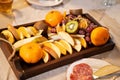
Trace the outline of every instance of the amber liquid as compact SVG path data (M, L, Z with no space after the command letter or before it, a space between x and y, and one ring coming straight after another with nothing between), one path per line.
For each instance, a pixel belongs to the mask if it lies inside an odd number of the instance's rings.
M12 11L12 6L13 0L0 0L0 12L7 13L11 13Z

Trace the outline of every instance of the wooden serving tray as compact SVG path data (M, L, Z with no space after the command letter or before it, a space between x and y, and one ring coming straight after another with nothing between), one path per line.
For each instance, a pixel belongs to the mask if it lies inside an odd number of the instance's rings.
M12 61L8 61L15 74L18 79L19 80L24 80L31 77L39 74L56 68L67 64L72 63L72 62L82 58L89 57L94 55L99 54L103 52L108 51L113 49L115 45L113 41L112 42L111 37L108 42L105 45L97 47L93 46L86 49L84 49L79 52L73 51L73 54L71 55L62 56L60 59L53 59L47 63L45 63L41 61L35 64L28 64L22 61L19 56L16 55ZM1 40L0 42L0 46L3 52L7 59L8 59L8 58L11 54L13 49L12 48L9 44ZM83 16L87 18L91 21L100 26L101 26L97 21L88 14L83 14ZM23 26L29 26L34 24L35 22L31 23L21 25ZM20 25L16 26L14 27L17 27L22 26ZM1 32L3 29L0 30L0 31ZM0 37L2 37L1 35Z

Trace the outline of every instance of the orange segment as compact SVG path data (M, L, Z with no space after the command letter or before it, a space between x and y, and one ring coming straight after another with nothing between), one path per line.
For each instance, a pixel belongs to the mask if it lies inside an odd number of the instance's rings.
M91 42L96 46L104 45L109 39L110 36L109 31L107 28L103 27L98 27L94 29L93 30L91 33L91 37L90 35L91 39Z
M79 38L82 46L85 48L87 48L87 43L85 39L81 37L82 38Z

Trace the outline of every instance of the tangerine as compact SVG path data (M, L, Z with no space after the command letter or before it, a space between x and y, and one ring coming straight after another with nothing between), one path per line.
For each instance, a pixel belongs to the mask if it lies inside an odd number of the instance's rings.
M94 29L93 30L91 33L91 37L90 35L91 41L95 46L105 45L104 44L108 42L106 41L108 41L110 36L109 31L107 28L103 27L97 27Z
M35 63L39 61L42 57L43 55L42 50L39 44L38 44L34 42L29 42L31 43L27 43L20 48L19 53L20 57L27 63Z
M57 25L58 24L62 21L63 17L63 15L61 14L62 13L56 10L53 10L51 11L46 14L45 21L52 27L56 27Z

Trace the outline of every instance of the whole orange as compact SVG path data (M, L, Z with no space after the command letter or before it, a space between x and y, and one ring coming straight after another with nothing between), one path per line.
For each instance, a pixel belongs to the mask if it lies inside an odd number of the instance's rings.
M91 37L90 35L91 39L91 42L96 46L104 45L104 44L108 42L106 41L108 41L110 36L109 31L107 28L103 27L98 27L94 29L93 30L91 33Z
M20 57L27 63L35 63L39 61L42 57L43 55L42 50L39 44L38 44L34 42L29 42L31 43L27 43L20 48L19 53Z
M63 16L60 11L54 10L51 11L46 14L45 20L51 27L55 27L56 25L62 21L63 17Z

